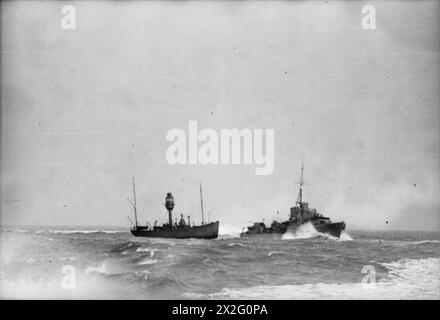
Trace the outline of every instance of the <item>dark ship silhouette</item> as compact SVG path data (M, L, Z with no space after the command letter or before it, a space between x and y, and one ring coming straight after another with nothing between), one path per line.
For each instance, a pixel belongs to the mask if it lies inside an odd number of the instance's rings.
M173 223L172 214L175 204L172 193L167 193L165 200L165 206L168 212L168 224L165 223L161 226L157 226L157 220L152 228L148 224L144 226L138 225L137 214L136 195L134 177L133 179L133 184L134 202L129 201L133 206L135 218L135 222L130 231L135 236L143 237L166 238L172 238L185 239L189 238L206 239L213 239L218 237L219 222L205 223L203 211L203 204L201 184L200 185L200 195L202 218L202 225L195 225L191 226L190 220L190 216L187 216L188 220L186 223L182 213L179 223Z
M308 203L302 201L303 173L304 169L302 165L301 170L301 174L300 187L295 207L290 207L290 215L288 220L281 222L275 220L271 223L270 227L266 227L265 222L257 222L247 228L248 230L240 234L241 237L264 236L269 236L275 238L281 238L282 235L286 233L290 233L294 234L299 227L307 223L311 223L316 230L321 233L330 234L331 236L339 238L346 226L345 222L333 222L328 218L317 212L316 209L309 208Z

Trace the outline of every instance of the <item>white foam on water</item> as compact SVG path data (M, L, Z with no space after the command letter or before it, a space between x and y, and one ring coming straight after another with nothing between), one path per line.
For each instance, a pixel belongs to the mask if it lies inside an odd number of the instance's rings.
M88 269L90 275L75 276L74 287L70 289L64 289L62 279L59 275L52 277L36 277L29 273L22 274L19 279L10 280L6 279L1 279L0 292L0 298L3 299L97 299L107 294L111 294L106 286L97 278L93 276L93 272L105 271L103 268L90 266Z
M37 230L36 233L39 234L44 233L63 234L84 234L103 233L110 234L119 233L123 233L123 231L113 230L100 230L96 229L92 230L74 230L60 229L57 229L53 230Z
M110 230L101 230L98 232L102 233L111 234L122 233L126 233L126 231Z
M215 241L222 240L226 240L231 239L240 238L240 235L238 234L233 235L225 234L219 234L217 238L213 239Z
M288 254L286 252L282 251L272 251L268 253L268 256L277 255L282 254L280 255L284 254Z
M16 228L18 227L0 227L0 231L6 232L21 233L27 233L32 232L31 230Z
M312 223L309 222L307 223L299 226L295 231L296 232L291 232L289 231L283 234L281 239L284 240L306 239L317 237L323 235L315 229Z
M58 260L61 261L74 261L77 259L74 257L59 257Z
M353 239L346 231L342 231L342 232L339 239L341 241L352 241Z
M260 286L238 289L225 288L218 292L208 295L193 293L188 293L184 295L189 298L230 299L354 299L440 299L440 258L428 258L426 259L403 259L389 263L383 263L382 265L389 269L389 275L380 281L375 283L362 283L362 279L365 275L360 272L360 276L359 283L320 283L296 285Z
M159 251L159 249L155 249L150 247L141 247L137 248L136 252L152 252Z
M174 247L176 244L175 239L158 238L155 239L155 240L150 243L153 245L159 244L164 244L169 245Z
M413 245L430 244L440 243L440 240L422 240L420 241L410 241L410 244Z
M96 233L100 231L98 230L40 230L36 231L37 234L46 233L63 234L67 234L84 233Z
M239 237L239 236L242 231L242 229L240 226L236 225L230 225L220 224L219 227L219 236L222 236L223 238L234 237L232 238Z
M10 231L20 233L26 233L30 232L29 230L21 229L11 229L7 231Z
M247 247L241 243L236 243L234 242L227 245L231 247L237 246L242 247Z
M144 277L145 280L148 280L149 276L148 276L151 272L147 270L145 270L138 272L136 271L135 273L136 275Z
M157 259L154 259L149 258L145 259L142 261L136 264L141 265L149 265L157 263Z
M105 274L107 269L106 267L106 263L104 262L97 266L89 266L85 268L84 272L87 274L94 273L98 273Z
M322 233L317 231L314 226L310 221L306 223L301 225L293 232L288 231L282 235L281 239L284 240L308 239L310 238L323 237L331 240L340 241L349 241L353 240L350 235L346 231L342 231L340 238L338 238L326 233Z

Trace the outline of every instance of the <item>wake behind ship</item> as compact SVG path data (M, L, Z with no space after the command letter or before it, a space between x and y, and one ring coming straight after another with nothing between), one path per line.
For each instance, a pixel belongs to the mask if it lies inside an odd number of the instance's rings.
M134 236L160 238L169 238L186 239L190 238L203 239L214 239L218 237L219 223L218 221L210 223L204 223L202 190L200 184L200 195L202 215L202 225L191 225L190 216L187 216L188 220L186 222L182 213L179 223L173 223L172 211L175 205L173 194L168 192L165 201L165 206L168 212L168 223L165 223L161 226L157 226L157 221L152 228L148 225L138 225L137 216L136 193L134 179L133 177L133 183L134 203L130 202L133 205L135 217L135 223L130 231Z
M295 207L290 207L290 215L288 220L281 222L274 220L269 228L262 222L257 222L250 226L249 226L247 231L241 233L239 237L268 236L274 238L281 238L282 234L289 233L295 234L298 228L304 224L311 223L316 230L320 233L328 234L334 237L339 238L343 230L345 230L346 226L345 222L333 222L328 218L317 212L316 209L309 208L308 203L302 201L303 172L303 171L303 165L301 168L301 179L299 192Z

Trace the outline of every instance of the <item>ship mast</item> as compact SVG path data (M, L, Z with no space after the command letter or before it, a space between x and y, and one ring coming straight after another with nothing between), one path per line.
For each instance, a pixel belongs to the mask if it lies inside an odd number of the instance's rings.
M302 206L302 187L304 183L303 176L303 174L304 168L302 163L301 170L300 187L298 196L297 201L296 203L300 205L301 208Z
M134 210L135 218L135 224L136 228L138 227L137 212L136 198L135 185L135 181L134 177L132 177L133 185L134 202L133 206Z
M204 225L204 211L203 204L202 191L202 187L200 182L200 197L201 207L202 221L202 225Z

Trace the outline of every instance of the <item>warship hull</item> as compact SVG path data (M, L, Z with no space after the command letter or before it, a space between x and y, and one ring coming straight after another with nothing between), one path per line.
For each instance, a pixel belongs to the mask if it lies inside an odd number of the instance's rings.
M345 228L345 223L343 222L334 222L336 223L317 224L313 224L314 228L319 232L324 234L328 234L334 237L339 238L342 232ZM293 233L298 229L300 225L290 225L287 230L287 232L291 232Z
M316 225L314 226L315 228L318 232L328 234L334 237L339 238L343 230L345 230L345 223L343 222L338 222L334 223L330 223L325 225Z
M163 229L149 230L144 229L140 228L136 229L136 228L131 229L131 233L135 236L139 237L162 238L189 239L187 238L206 239L214 239L218 237L219 221L198 226L187 228L168 229L168 228Z
M253 237L273 239L281 239L285 233L295 233L296 231L302 224L291 224L285 232L275 231L270 230L261 232L244 232L240 234L240 237ZM330 235L336 238L340 238L342 231L345 230L345 222L337 222L335 223L319 224L313 225L317 232Z

